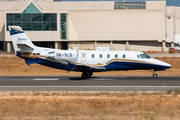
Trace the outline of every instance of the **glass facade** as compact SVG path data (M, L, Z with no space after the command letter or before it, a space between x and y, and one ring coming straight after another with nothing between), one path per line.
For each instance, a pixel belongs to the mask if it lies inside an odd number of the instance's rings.
M114 7L114 9L146 9L146 1L136 1L138 2L132 1L128 1L130 2L115 2Z
M62 13L60 14L61 26L61 39L67 39L67 14L66 13Z
M34 5L32 2L23 12L24 13L41 13Z
M23 14L19 13L8 13L6 14L7 20L7 29L8 31L8 26L11 25L21 26L23 30L28 31L57 31L57 14L55 13L21 13Z

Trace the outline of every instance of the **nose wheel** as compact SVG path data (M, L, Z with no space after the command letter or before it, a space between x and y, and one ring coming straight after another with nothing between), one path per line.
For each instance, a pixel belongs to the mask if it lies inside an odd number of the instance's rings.
M159 77L158 76L155 72L155 70L151 71L153 70L149 70L153 73L152 77L155 78Z
M157 78L158 76L155 72L152 76L153 78Z

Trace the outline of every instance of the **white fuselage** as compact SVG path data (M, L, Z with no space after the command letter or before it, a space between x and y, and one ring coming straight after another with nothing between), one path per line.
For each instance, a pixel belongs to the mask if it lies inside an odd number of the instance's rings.
M12 40L13 45L16 55L17 56L22 58L25 59L26 64L31 64L36 63L58 69L61 69L69 71L79 71L83 73L82 78L92 77L93 72L98 72L116 70L137 70L141 69L148 70L154 70L153 78L158 78L154 71L160 71L165 70L172 67L171 66L171 65L162 61L154 59L142 52L130 51L110 51L88 50L63 50L47 48L39 47L35 46L26 35L20 26L8 26Z
M33 53L40 52L40 56L41 55L48 57L50 56L55 58L55 60L60 61L68 61L73 63L77 65L96 66L103 66L107 65L107 63L113 60L118 60L123 61L121 60L127 61L131 61L143 63L147 63L151 64L164 66L171 67L171 65L162 61L155 59L151 57L147 58L142 56L144 54L143 52L135 51L108 51L90 50L60 50L56 49L44 48L36 47L38 48L34 50ZM51 53L52 52L54 53ZM50 53L52 54L49 54Z

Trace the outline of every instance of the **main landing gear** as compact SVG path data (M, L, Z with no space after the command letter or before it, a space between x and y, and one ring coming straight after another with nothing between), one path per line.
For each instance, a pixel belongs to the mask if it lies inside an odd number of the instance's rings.
M87 71L83 72L81 76L83 79L88 78L92 78L90 77L94 74L92 73L94 72Z
M153 78L157 78L158 76L155 72L155 70L152 71L150 70L153 74L152 76Z

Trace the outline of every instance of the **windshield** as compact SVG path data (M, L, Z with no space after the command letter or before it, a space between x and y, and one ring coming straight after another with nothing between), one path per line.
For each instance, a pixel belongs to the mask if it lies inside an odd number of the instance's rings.
M140 57L144 59L145 58L150 59L151 57L149 55L145 54L140 54Z

